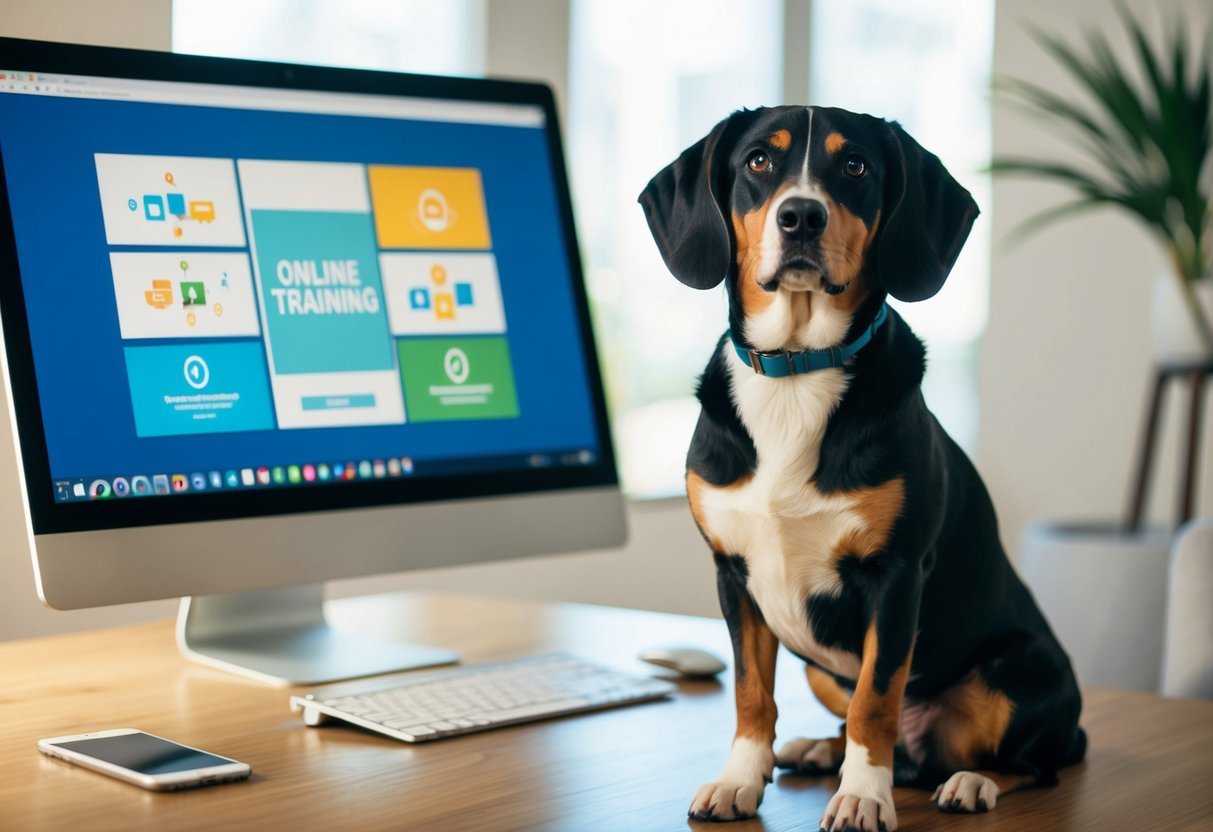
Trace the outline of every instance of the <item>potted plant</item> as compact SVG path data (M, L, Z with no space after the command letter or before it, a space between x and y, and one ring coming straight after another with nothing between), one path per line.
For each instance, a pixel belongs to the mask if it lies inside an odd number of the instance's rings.
M1004 156L990 165L995 174L1032 177L1062 184L1076 192L1074 199L1041 212L1016 230L1019 237L1064 217L1109 205L1135 217L1163 244L1171 267L1155 281L1153 327L1160 366L1183 366L1186 372L1200 372L1213 361L1213 199L1211 195L1213 40L1208 39L1195 61L1179 20L1156 46L1146 35L1140 22L1118 3L1120 18L1132 44L1130 54L1122 61L1101 31L1088 31L1084 43L1074 46L1036 28L1031 36L1082 89L1082 101L1023 80L1003 79L997 83L1001 96L1074 142L1084 158L1079 162ZM1025 529L1018 566L1071 656L1081 683L1157 690L1161 659L1170 532L1137 528L1138 507L1128 525L1037 522Z
M1036 28L1032 37L1084 91L1084 104L1030 82L1002 78L997 86L1005 99L1077 142L1091 164L1085 166L1052 160L1003 156L995 159L990 167L995 174L1033 177L1063 184L1078 192L1075 199L1038 214L1018 229L1023 235L1065 216L1105 206L1117 207L1140 221L1163 244L1170 261L1169 273L1155 284L1154 334L1161 361L1171 363L1203 363L1213 359L1213 178L1207 168L1213 155L1213 117L1210 98L1213 73L1213 38L1208 37L1195 60L1189 50L1187 32L1178 19L1161 43L1152 45L1140 22L1118 3L1120 17L1133 45L1133 60L1122 64L1102 32L1088 31L1085 49L1072 46Z

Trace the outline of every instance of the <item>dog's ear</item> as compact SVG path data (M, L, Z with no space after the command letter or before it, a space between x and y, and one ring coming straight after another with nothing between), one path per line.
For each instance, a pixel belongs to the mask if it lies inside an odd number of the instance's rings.
M957 258L979 211L969 192L952 177L935 155L925 150L896 122L890 122L887 155L889 166L885 187L885 206L891 206L879 234L877 264L880 281L889 294L902 301L919 301L932 297L940 290Z
M732 241L725 219L720 180L728 150L722 140L728 129L731 117L719 123L707 136L690 147L651 180L638 198L644 210L652 234L669 271L683 283L697 289L709 289L718 285L728 273L732 259Z

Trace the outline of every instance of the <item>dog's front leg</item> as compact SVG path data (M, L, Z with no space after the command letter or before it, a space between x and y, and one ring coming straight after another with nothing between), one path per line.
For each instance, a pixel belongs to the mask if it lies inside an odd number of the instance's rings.
M744 562L738 557L717 554L718 586L722 611L728 626L733 646L737 726L728 762L717 781L701 787L693 798L688 814L695 819L724 821L753 817L761 800L766 785L771 779L775 760L773 749L777 711L773 695L775 668L778 643L746 587Z
M892 790L892 772L894 749L899 730L902 705L916 630L921 583L917 568L891 580L876 600L871 611L862 651L860 675L847 711L846 726L846 747L839 789L829 803L820 823L821 829L830 832L846 829L868 832L892 832L897 826Z

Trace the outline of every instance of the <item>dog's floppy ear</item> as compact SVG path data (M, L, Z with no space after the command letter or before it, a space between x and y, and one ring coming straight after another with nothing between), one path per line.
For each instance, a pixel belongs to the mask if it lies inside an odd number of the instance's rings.
M889 170L886 179L886 205L891 205L880 233L877 255L879 277L884 288L897 299L905 301L926 300L939 291L953 266L979 212L969 192L952 177L935 155L925 150L896 122L889 122L888 154Z
M732 258L732 244L722 205L719 179L727 149L721 142L731 119L724 119L704 138L690 147L651 180L638 199L644 210L652 234L669 271L683 283L697 289L709 289L718 285L728 273Z

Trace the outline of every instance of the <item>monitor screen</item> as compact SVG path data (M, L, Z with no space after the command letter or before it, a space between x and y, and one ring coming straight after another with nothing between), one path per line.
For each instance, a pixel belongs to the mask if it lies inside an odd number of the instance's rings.
M0 70L0 155L19 277L19 291L27 334L45 457L43 486L49 493L41 524L71 529L497 493L577 483L577 468L613 480L609 448L562 168L548 107L476 97L478 81L451 98L357 93L59 74L35 66ZM88 505L88 521L70 522L75 504ZM22 345L8 337L9 363Z

